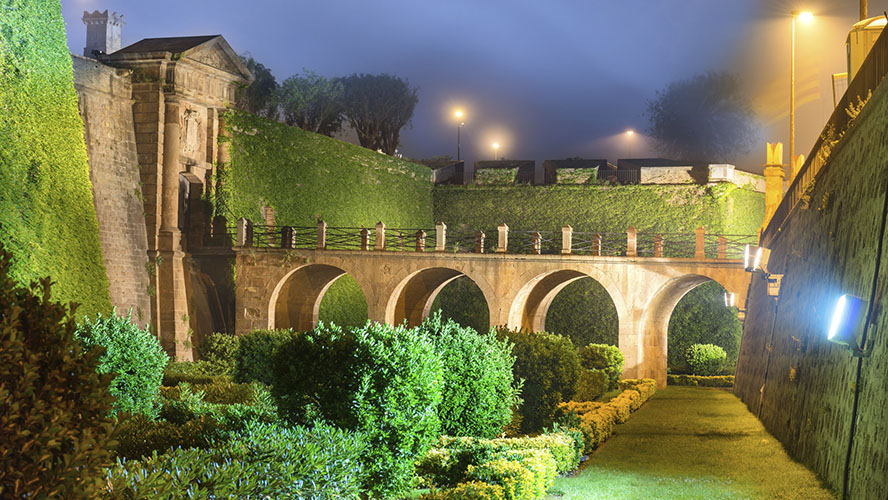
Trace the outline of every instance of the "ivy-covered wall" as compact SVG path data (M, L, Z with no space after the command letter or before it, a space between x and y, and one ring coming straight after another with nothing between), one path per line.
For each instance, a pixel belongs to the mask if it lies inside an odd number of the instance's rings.
M79 316L110 311L109 285L102 259L96 215L92 197L82 123L73 84L72 63L66 45L65 28L59 0L10 0L3 2L0 17L0 239L15 256L14 275L19 282L29 282L48 275L58 284L53 288L53 299L63 302L73 301L82 304L77 311Z
M222 213L232 221L241 216L263 224L262 206L273 207L277 225L314 226L321 218L330 225L343 227L372 226L381 220L390 228L429 228L433 226L431 193L432 187L431 172L429 168L327 137L242 112L230 112L226 118L231 134L231 162L223 174L221 191Z
M701 224L708 232L722 234L755 234L761 224L764 211L764 194L723 182L712 186L684 185L631 185L621 186L573 185L537 186L439 186L434 189L434 215L436 221L443 221L450 227L465 225L475 229L491 229L503 223L516 230L556 230L569 223L576 231L621 232L633 225L641 232L691 232Z

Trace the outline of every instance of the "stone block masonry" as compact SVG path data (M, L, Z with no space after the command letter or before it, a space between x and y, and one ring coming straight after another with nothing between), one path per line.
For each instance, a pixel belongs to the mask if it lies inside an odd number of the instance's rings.
M846 499L888 499L888 347L888 296L883 292L888 279L885 253L888 241L881 241L888 188L888 85L883 81L854 123L831 152L821 172L804 188L805 196L785 220L773 220L764 244L772 250L768 272L785 274L777 302L767 295L765 282L758 275L751 284L734 390L793 457L808 465L837 492L847 488ZM827 341L826 335L832 312L839 295L849 293L870 301L875 283L876 295L868 335L876 341L870 358L853 358L848 350ZM859 396L855 409L855 392Z
M72 55L75 87L78 94L89 161L95 208L99 224L99 233L105 267L109 280L111 301L120 315L132 310L132 320L143 326L150 323L149 275L145 218L143 211L143 194L138 163L134 130L129 71L116 70L91 59Z

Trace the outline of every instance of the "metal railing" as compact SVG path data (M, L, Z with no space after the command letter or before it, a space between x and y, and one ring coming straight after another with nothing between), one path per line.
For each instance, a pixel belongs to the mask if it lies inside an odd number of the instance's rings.
M778 233L780 228L803 197L806 191L820 171L828 165L830 154L849 127L853 120L847 111L850 105L858 106L858 99L865 100L880 84L888 72L888 30L883 30L868 54L854 78L849 84L845 93L839 101L803 165L790 186L767 226L762 233L761 240L763 244L768 244Z
M631 169L617 170L601 170L600 168L597 178L600 180L607 181L622 185L631 184L640 184L640 170Z
M557 230L532 231L524 230L510 230L505 224L491 230L481 231L463 227L448 231L445 225L440 223L433 229L411 228L387 228L380 222L374 228L356 227L329 227L323 221L314 227L304 227L255 225L242 218L235 227L228 226L221 221L215 221L205 241L211 246L293 249L409 252L500 253L531 255L565 255L716 259L741 259L746 244L756 244L757 235L724 235L706 234L704 228L697 228L694 233L639 233L631 227L624 232L574 232L570 226Z

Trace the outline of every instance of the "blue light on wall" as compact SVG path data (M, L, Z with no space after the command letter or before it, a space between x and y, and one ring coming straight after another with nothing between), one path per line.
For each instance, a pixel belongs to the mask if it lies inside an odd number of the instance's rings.
M831 342L841 345L852 350L855 356L866 356L868 353L860 348L857 339L865 324L867 311L867 301L853 295L845 294L837 299L827 334L827 339Z

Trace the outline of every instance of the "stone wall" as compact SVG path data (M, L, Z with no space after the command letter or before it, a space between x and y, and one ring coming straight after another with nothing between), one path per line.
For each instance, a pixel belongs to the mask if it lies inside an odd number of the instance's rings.
M845 292L871 300L874 287L881 291L888 278L888 266L876 267L888 246L888 241L882 241L888 185L888 134L888 85L882 84L834 151L811 187L807 203L800 203L767 247L772 249L769 272L785 274L778 302L767 297L764 280L757 274L751 285L734 390L793 457L808 465L834 489L842 491L847 459L850 455L847 499L888 498L888 339L888 296L878 292L869 333L876 340L871 358L853 358L848 351L826 341L826 332L836 299ZM856 430L852 431L856 390L860 392L856 416Z
M104 263L109 280L111 301L121 315L132 309L132 319L143 326L150 320L149 281L147 266L147 240L138 162L135 142L129 71L123 71L108 67L92 59L72 55L75 87L78 94L90 167L90 172Z

